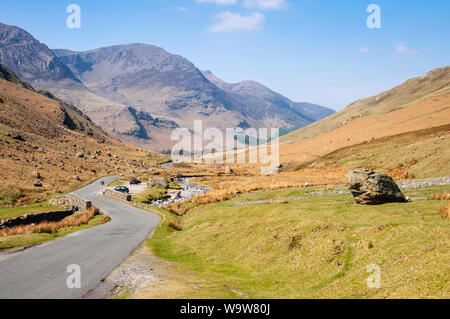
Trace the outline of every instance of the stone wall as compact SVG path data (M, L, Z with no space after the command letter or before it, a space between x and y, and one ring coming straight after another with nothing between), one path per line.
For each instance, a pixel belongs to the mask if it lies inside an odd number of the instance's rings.
M36 214L25 215L20 217L3 220L0 220L0 229L8 228L25 225L38 224L44 222L58 222L69 216L73 215L76 211L85 211L92 207L92 202L84 200L78 197L73 194L65 194L67 195L58 196L54 197L50 202L51 205L62 207L65 210Z
M104 191L104 195L121 201L126 201L130 202L132 198L132 195L128 194L124 194L111 189L105 189Z
M76 210L74 209L63 211L58 211L39 214L32 214L0 221L0 230L6 228L10 228L14 227L35 224L39 224L43 222L58 222L69 216L73 215Z
M92 203L89 201L84 200L78 197L73 194L68 194L61 196L57 196L50 201L50 204L57 206L63 207L69 209L75 208L78 211L84 211L92 207Z

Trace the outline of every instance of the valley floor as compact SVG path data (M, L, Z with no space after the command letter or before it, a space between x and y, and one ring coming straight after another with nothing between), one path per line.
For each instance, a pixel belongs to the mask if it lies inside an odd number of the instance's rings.
M184 217L177 217L159 209L166 219L149 242L115 272L115 279L120 286L116 291L122 298L450 298L450 255L450 220L441 218L439 211L446 203L441 201L427 199L434 193L450 192L448 178L443 180L409 181L402 184L404 193L413 200L406 204L389 204L378 206L355 206L353 198L338 186L330 187L292 188L252 192L227 201L200 206L190 210ZM366 282L371 274L367 268L372 265L380 266L381 273L381 289L369 289ZM175 231L167 226L170 220L177 220L183 227L183 231Z

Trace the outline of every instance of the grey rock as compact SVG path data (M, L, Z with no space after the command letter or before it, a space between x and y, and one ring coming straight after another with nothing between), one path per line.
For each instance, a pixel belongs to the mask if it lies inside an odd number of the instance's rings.
M44 185L40 182L42 181L36 180L34 183L34 187L41 187Z
M22 142L26 140L19 134L13 134L12 137L13 139L18 141L22 141Z
M168 181L163 178L159 177L155 177L157 178L150 179L147 184L148 187L155 188L161 188L166 189L170 186L169 185Z
M261 174L264 175L272 175L277 174L281 172L281 168L278 166L271 166L269 167L261 167Z
M381 174L365 169L356 169L348 172L346 176L348 187L355 199L356 203L366 205L375 205L396 202L407 202L406 198L402 193L400 189L393 179L387 175Z

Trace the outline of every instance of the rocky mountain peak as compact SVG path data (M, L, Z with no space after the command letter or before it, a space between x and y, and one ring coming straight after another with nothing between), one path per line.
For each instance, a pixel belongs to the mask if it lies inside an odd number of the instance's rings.
M74 82L81 84L77 78L72 73L69 68L59 61L55 54L45 45L34 38L31 34L20 28L0 23L0 64L4 65L10 69L22 80L29 82L38 87L44 87L43 83L50 81L63 81Z

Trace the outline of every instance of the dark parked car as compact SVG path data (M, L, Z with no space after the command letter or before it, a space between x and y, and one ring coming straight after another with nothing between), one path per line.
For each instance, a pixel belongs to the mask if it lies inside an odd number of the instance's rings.
M141 184L141 181L140 180L136 178L132 178L130 181L130 185L136 185Z
M123 193L128 193L130 192L128 187L123 186L119 186L115 188L115 192L116 191Z

